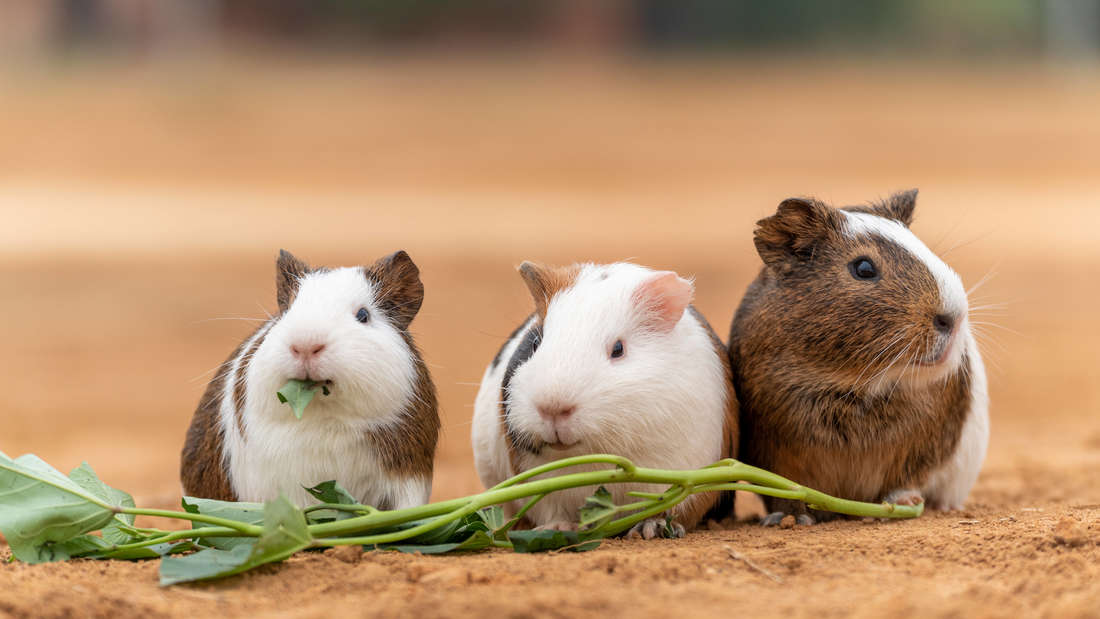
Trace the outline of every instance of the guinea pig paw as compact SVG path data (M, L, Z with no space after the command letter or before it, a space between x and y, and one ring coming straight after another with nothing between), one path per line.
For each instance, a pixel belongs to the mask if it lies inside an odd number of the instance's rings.
M634 525L628 532L626 536L627 539L643 539L648 540L658 538L681 538L687 533L682 524L675 521L668 525L665 518L656 517L644 520Z
M800 514L796 516L796 522L798 525L807 526L813 525L817 522L815 518L809 514Z
M884 502L900 505L915 506L924 502L924 498L920 491L912 489L898 489L886 495Z
M555 521L540 525L534 528L537 530L568 531L576 531L578 528L578 523L566 521L562 521Z
M760 522L761 526L768 527L777 526L787 515L785 512L777 511L767 514Z

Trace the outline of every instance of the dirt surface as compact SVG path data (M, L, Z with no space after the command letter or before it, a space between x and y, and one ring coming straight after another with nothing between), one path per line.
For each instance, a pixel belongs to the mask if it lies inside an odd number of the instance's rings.
M34 452L65 471L86 460L109 482L151 507L178 507L178 452L188 420L212 369L274 304L272 259L282 246L317 264L356 264L405 247L421 267L428 296L413 327L440 391L444 429L436 467L434 499L480 491L467 439L473 399L484 366L531 304L513 267L525 258L554 262L627 259L696 276L699 307L724 336L740 295L760 265L751 245L752 224L788 195L811 194L845 204L915 185L922 189L914 230L955 267L969 286L992 274L972 301L1001 305L976 317L990 373L993 430L988 462L965 511L891 523L851 521L768 531L746 522L672 541L609 541L593 553L528 556L498 552L450 557L308 554L219 583L159 589L155 564L81 561L47 565L0 564L0 616L370 615L723 616L1100 616L1100 379L1095 308L1100 298L1099 74L1039 67L857 67L845 64L641 65L634 63L514 66L388 60L306 66L241 63L157 70L88 68L3 73L0 103L0 251L0 338L6 351L0 385L5 397L0 449L11 455Z

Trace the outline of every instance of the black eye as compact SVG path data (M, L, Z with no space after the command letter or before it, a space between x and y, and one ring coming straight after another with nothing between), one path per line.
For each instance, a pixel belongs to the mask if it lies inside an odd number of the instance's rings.
M361 323L367 323L370 318L370 314L367 308L360 308L356 314L356 320Z
M878 270L872 261L864 257L853 260L849 265L849 270L854 278L864 280L873 280L878 278Z
M621 358L625 354L625 350L623 342L621 340L617 340L612 347L610 354L611 359Z

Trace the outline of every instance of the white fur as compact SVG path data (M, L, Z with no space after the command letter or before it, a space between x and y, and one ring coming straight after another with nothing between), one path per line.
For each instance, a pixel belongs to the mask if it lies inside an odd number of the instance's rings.
M427 503L432 480L394 475L385 471L364 435L369 431L384 431L400 419L412 397L416 372L412 354L398 330L376 305L374 285L365 278L362 268L354 267L307 274L301 281L294 303L284 315L265 326L241 349L244 356L257 336L266 335L242 377L240 357L232 362L219 413L224 434L225 456L229 479L240 501L267 501L283 494L299 506L316 502L302 487L334 479L364 504L378 505L386 500L394 509ZM331 395L316 394L299 421L289 407L277 400L276 391L292 378L306 379L307 370L312 380L332 380ZM315 364L307 368L291 354L290 347L325 345ZM246 381L243 428L237 428L232 386L240 380ZM354 316L360 307L367 307L371 316L368 323L359 323Z
M518 430L539 436L548 441L577 442L564 450L544 447L538 456L519 450L522 470L565 457L593 453L609 453L624 456L643 466L676 469L697 468L720 460L727 399L726 371L707 331L689 311L668 333L654 333L643 327L632 294L654 271L636 265L622 263L604 266L584 264L573 286L556 294L549 305L541 344L536 353L513 374L509 390L511 422ZM506 346L499 365L486 371L475 405L473 441L479 475L487 487L514 475L501 429L499 398L502 377L512 353L531 325ZM593 489L580 488L547 495L528 513L536 525L576 522L578 508ZM576 406L576 411L556 428L538 414L536 406L549 403ZM617 502L625 502L630 490L661 491L655 486L615 484L610 490ZM609 359L609 351L618 338L624 341L626 352L622 359Z
M866 213L840 211L845 214L848 231L853 237L869 234L877 234L894 242L923 262L938 284L942 306L941 311L964 317L968 307L966 294L959 275L937 256L905 226L898 221Z
M944 465L933 473L922 492L930 505L942 509L958 509L962 507L981 469L987 449L989 437L989 402L984 364L969 326L967 296L960 277L906 227L897 221L870 214L842 211L846 218L848 232L852 237L874 233L891 240L908 251L924 263L937 282L941 301L941 311L960 317L956 338L948 358L937 368L908 368L908 383L918 386L925 386L958 369L964 356L969 357L970 405L955 452Z
M990 432L989 405L986 374L980 353L969 330L966 334L970 363L969 372L970 376L971 404L956 450L950 459L939 469L932 474L922 492L930 506L944 510L961 509L978 476L986 455Z

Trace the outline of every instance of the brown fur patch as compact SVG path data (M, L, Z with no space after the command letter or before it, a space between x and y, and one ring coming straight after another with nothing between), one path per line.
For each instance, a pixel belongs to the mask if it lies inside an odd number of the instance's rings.
M535 303L536 311L541 321L545 320L547 309L555 294L574 285L583 265L577 264L561 267L552 267L525 262L520 265L518 270L527 285Z
M236 421L238 433L242 436L244 435L244 417L246 390L246 380L248 368L254 355L266 337L266 331L255 339L252 344L241 358L237 369L233 391L234 399L234 414ZM270 322L261 327L262 331Z
M308 265L285 250L280 250L276 265L276 295L277 303L280 313L284 313L291 306L299 288L301 278L311 270Z
M384 312L392 319L399 330L406 330L422 306L424 296L424 287L419 276L419 269L405 251L398 251L379 260L372 266L364 269L365 277L377 285L376 300Z
M954 450L969 408L970 386L965 358L961 370L941 381L918 389L903 385L873 388L886 372L935 355L937 339L932 321L940 306L938 286L926 266L903 249L881 238L849 239L838 228L831 232L811 231L814 240L797 243L782 257L761 250L766 266L747 291L731 327L729 351L741 410L741 457L747 463L760 466L827 493L851 499L876 501L899 487L918 487ZM848 272L848 263L860 256L872 258L882 278L874 281L859 281ZM815 202L814 209L831 208ZM828 216L820 221L838 221Z
M912 223L918 192L917 188L897 193L884 200L865 205L844 207L845 211L868 213L897 221L907 227Z
M192 419L181 454L181 481L185 495L196 497L236 502L237 496L233 490L224 465L223 430L219 421L219 409L223 396L225 384L233 361L241 354L244 343L219 367L214 379L208 384Z
M403 337L414 359L417 375L412 398L399 424L387 427L382 431L367 433L367 441L378 451L383 467L390 472L431 479L434 463L434 458L440 423L436 391L428 370L411 336L403 331Z

